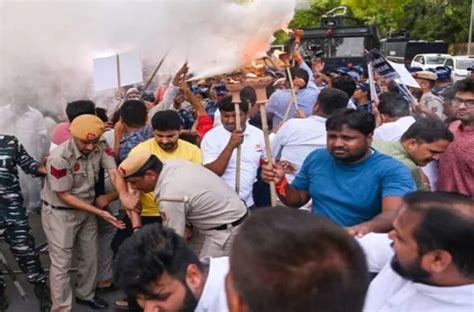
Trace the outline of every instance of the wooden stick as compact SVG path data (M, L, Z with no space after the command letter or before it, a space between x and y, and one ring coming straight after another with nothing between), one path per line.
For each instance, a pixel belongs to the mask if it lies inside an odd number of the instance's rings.
M116 54L116 59L117 75L118 89L120 96L122 95L121 88L121 82L120 65L120 61L119 54Z
M143 90L146 91L147 89L150 85L152 81L156 75L159 69L162 65L167 56L167 55L169 51L167 51L160 61L152 74L145 85ZM143 93L142 96L143 98Z
M240 144L237 148L236 163L236 175L235 186L235 190L239 195L240 193L240 184L241 154L241 146ZM235 113L236 130L241 130L240 108L240 103L236 102L234 103Z
M271 149L268 124L266 108L265 103L259 103L260 109L262 125L262 129L264 136L265 148L266 154L266 158L267 162L273 166L273 161L271 155ZM272 181L270 184L271 206L274 207L277 205L277 199L278 199L276 191L275 183Z
M286 70L287 74L289 80L292 93L292 99L289 103L283 119L282 124L286 122L288 119L290 110L292 105L294 105L296 110L298 110L299 109L296 96L296 92L294 88L294 85L290 70L289 66L286 66Z

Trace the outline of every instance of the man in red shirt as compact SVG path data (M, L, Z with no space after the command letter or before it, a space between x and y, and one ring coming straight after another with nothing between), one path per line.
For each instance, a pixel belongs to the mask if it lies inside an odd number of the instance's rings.
M456 83L454 87L456 92L451 104L456 111L456 116L457 120L450 125L450 129L454 135L454 140L448 148L445 154L440 156L439 165L438 191L455 192L474 197L474 80L470 79L465 79Z

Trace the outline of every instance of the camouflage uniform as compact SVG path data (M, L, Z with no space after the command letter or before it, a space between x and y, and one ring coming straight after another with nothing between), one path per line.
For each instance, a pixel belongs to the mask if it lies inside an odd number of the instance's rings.
M37 284L46 282L47 275L42 268L38 253L35 249L34 239L29 231L31 230L25 207L23 205L23 198L20 187L17 165L27 174L35 176L39 176L37 170L38 164L25 150L16 137L8 135L0 135L0 229L4 231L5 240L10 246L10 248L18 263L30 283ZM0 274L0 287L5 287L5 281Z

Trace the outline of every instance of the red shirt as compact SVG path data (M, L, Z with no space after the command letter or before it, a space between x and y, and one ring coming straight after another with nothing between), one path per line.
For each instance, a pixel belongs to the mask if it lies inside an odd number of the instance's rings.
M446 152L439 157L439 173L437 190L440 191L455 192L470 196L474 196L474 127L464 128L460 121L454 121L449 128L454 135L454 140L449 146Z

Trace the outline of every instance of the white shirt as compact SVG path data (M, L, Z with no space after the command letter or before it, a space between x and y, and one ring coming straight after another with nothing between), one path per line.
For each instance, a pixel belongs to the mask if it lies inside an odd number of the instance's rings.
M385 262L385 264L375 279L371 282L366 299L364 311L367 312L455 312L474 311L474 284L452 287L440 287L417 283L405 279L392 270L390 262L392 257L388 248L390 240L389 241L386 234L375 234L371 233L358 240L366 253L369 269L372 272L379 268L381 264Z
M394 142L400 140L401 137L406 131L416 120L411 116L404 116L393 122L385 123L375 129L373 137L375 140L379 140L389 142Z
M257 171L260 165L260 160L265 157L264 148L264 141L263 132L259 129L247 123L244 133L244 140L241 146L242 150L241 155L240 178L240 196L245 202L248 208L254 205L252 194L253 185L256 180ZM223 126L219 126L212 129L205 135L201 144L201 148L203 155L203 165L211 163L217 159L220 155L229 141L231 136L231 132L227 131ZM221 178L233 189L235 189L236 171L236 159L237 149L234 150L225 171Z
M201 297L195 310L195 312L227 312L228 310L226 293L225 288L225 278L229 270L229 257L221 257L219 258L206 258L202 261L209 263L209 270L206 282Z
M293 164L296 168L298 172L306 158L313 150L321 148L325 148L327 143L327 135L325 126L326 118L314 115L307 118L301 119L291 119L284 123L278 131L272 141L272 158L287 161ZM294 178L297 172L294 174L287 174L287 179L291 182Z

